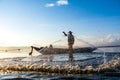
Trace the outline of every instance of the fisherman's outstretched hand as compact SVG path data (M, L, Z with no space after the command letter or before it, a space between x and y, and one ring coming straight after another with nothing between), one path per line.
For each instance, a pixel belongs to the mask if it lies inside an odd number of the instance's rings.
M65 33L64 30L63 33Z
M67 36L67 35L63 30L64 35Z

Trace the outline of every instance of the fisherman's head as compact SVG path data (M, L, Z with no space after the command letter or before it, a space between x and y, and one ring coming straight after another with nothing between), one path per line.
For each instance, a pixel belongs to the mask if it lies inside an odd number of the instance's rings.
M70 31L67 33L72 34L72 32Z

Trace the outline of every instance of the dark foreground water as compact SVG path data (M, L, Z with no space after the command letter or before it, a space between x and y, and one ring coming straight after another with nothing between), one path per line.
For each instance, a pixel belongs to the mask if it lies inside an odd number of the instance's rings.
M24 73L26 72L21 73L19 72L20 73L15 72L17 73L12 74L14 73L9 74L11 73L5 75L1 75L0 78L0 80L120 80L120 74L113 76L108 76L104 74L84 74L78 75L80 74L76 75L71 74L73 75L68 74L70 75L55 74L50 74L42 73L28 72Z
M120 80L120 70L114 69L117 71L115 72L111 72L97 73L99 72L95 73L91 73L83 74L85 73L80 74L76 74L73 72L72 74L66 73L52 73L46 72L30 71L15 71L3 69L1 70L0 71L0 80ZM36 64L37 66L41 65L41 60L43 65L43 62L50 65L65 65L70 64L66 61L68 61L68 54L59 54L61 55L56 55L43 56L25 57L27 56L21 57L17 57L19 56L12 58L4 58L0 59L0 66L4 66L2 65L9 67L10 65L19 64L19 63L23 65L28 64L26 63ZM120 53L78 53L74 54L74 57L76 61L79 61L76 63L75 64L81 65L79 66L83 65L84 67L87 66L91 66L95 67L101 65L101 64L109 62L118 56L120 56ZM49 62L49 60L51 57L52 56L52 62ZM15 55L11 53L9 53L12 55Z

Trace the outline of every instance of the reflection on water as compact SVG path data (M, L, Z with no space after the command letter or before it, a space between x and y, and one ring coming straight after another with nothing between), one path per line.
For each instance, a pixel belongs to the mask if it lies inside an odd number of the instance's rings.
M73 54L75 60L84 60L84 59L93 58L93 57L99 57L102 56L103 54L95 54L95 53L93 53L91 54L91 53L75 53L75 54ZM29 56L27 52L23 52L23 53L0 53L1 56L0 57L1 60L2 58L26 57L26 58L30 58L29 60L31 60L31 56ZM48 55L48 56L46 56L46 60L49 56L52 56L53 57L53 61L67 61L68 60L68 54L59 54L60 55L56 54L56 55ZM40 59L43 59L43 58L40 58L41 56L40 53L34 53L32 58L35 58L33 59L34 62L35 60L40 60ZM45 59L45 56L44 56L44 59ZM25 59L25 60L28 60L28 59ZM40 56L38 56L39 54ZM37 55L38 57L36 57ZM35 56L35 57L34 56Z

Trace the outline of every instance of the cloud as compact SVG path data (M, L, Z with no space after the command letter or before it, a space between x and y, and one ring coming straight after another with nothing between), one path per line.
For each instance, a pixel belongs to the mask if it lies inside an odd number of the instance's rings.
M119 38L120 35L107 35L107 36L99 40L99 44L104 45L120 45L120 36Z
M98 40L97 41L97 46L111 46L120 45L120 35L108 35L103 38ZM120 52L120 47L116 47L112 48L104 48L102 49L101 47L102 50L110 52Z
M54 7L56 5L52 3L48 3L44 6L47 7Z
M68 3L69 5L68 0L59 0L56 2L58 6L64 5L68 5Z
M74 46L77 44L78 45L81 47L85 47L83 46L87 47L98 46L111 46L120 45L120 34L109 34L102 37L98 37L100 38L94 36L92 37L89 35L84 35L79 37L81 38L78 38L79 40L76 39L75 42L76 40L75 44L76 43ZM99 48L95 51L100 52L102 51L103 53L104 51L107 52L120 52L120 47L112 47L110 48Z
M68 0L58 0L54 3L49 3L45 4L45 7L50 7L59 6L68 5L69 4Z

